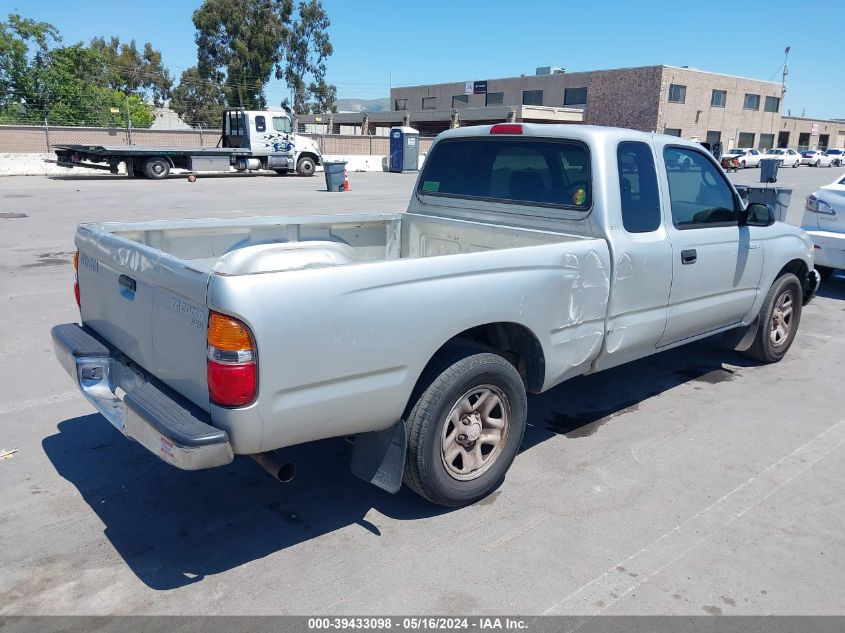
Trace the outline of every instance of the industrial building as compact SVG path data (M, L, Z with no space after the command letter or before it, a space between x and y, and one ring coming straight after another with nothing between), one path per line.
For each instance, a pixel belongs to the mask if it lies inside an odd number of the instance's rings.
M343 113L299 116L300 126L310 132L384 135L394 125L411 125L428 137L450 127L488 123L505 120L567 124L580 123L626 127L646 131L655 131L712 143L720 142L725 147L781 147L810 148L845 147L845 121L785 116L782 111L783 84L703 71L694 68L658 65L651 66L570 73L559 67L540 67L534 75L392 88L390 96L391 111L367 113Z

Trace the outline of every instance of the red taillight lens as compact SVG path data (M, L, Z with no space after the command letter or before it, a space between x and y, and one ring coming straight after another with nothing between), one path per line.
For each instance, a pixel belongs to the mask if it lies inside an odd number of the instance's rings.
M254 362L249 364L239 365L222 364L209 360L207 366L207 377L210 401L215 404L226 407L237 407L247 405L255 399L257 381L256 376L256 366Z
M519 124L502 123L493 125L490 129L490 134L523 134L523 126Z
M214 404L226 407L241 407L254 401L257 391L256 353L253 336L246 325L234 318L211 311L209 318L207 336L208 349L207 358L207 379L210 401Z
M79 308L81 309L81 305L80 290L79 286L78 281L75 281L74 286L74 293L76 302Z

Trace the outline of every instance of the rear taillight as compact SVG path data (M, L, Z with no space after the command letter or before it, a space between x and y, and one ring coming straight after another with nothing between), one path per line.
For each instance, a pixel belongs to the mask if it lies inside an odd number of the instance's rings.
M209 317L208 327L207 378L210 401L214 404L226 407L241 407L254 401L257 391L257 361L254 340L247 326L238 320L212 311Z
M805 205L805 210L812 212L827 215L835 215L835 213L830 205L824 201L819 199L816 195L812 194L807 199Z
M78 278L79 256L79 251L77 250L73 258L73 262L75 274L74 288L74 292L76 303L81 310L81 302L79 285Z

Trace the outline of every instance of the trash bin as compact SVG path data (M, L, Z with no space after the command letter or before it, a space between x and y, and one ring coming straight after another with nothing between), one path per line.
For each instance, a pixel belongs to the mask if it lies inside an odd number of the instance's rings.
M773 158L765 158L760 160L760 182L769 183L777 182L778 169L780 164L779 159Z
M345 190L346 170L347 161L334 162L324 161L323 164L326 182L327 190L331 192L342 192Z
M410 172L418 170L419 162L419 131L410 127L403 126L390 129L390 145L389 172Z
M785 221L791 200L792 188L748 185L734 185L743 200L749 203L762 203L767 205L777 221Z

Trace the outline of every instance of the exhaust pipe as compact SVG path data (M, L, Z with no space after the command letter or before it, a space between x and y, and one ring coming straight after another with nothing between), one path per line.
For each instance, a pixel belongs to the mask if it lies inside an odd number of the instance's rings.
M280 458L275 451L269 451L248 455L254 460L268 473L273 477L283 483L287 483L293 480L296 470L295 465Z

